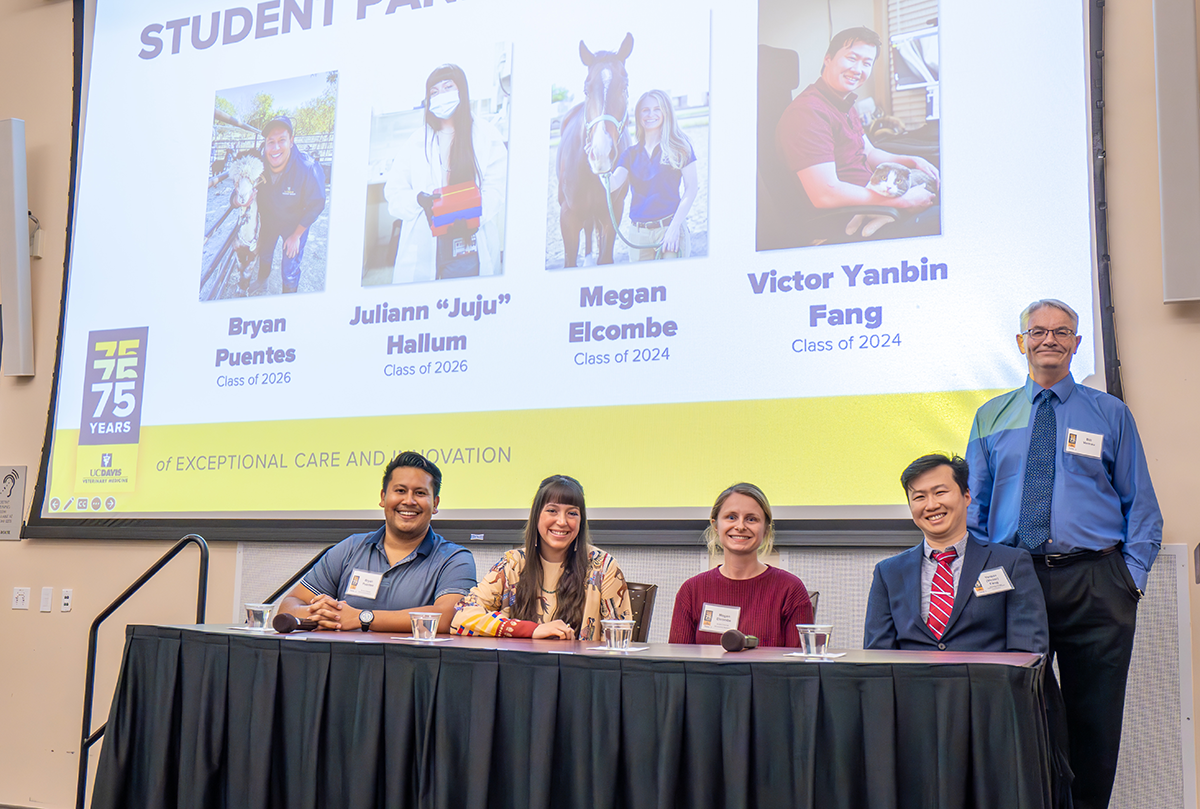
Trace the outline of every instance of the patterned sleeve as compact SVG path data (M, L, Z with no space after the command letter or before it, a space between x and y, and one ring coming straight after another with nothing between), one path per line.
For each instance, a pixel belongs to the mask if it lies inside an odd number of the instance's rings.
M603 566L603 575L600 589L601 595L601 618L632 619L632 612L627 583L619 566L614 558L606 554Z
M517 551L508 551L456 606L450 630L460 635L477 635L507 637L531 637L537 622L516 620L508 617L515 598L515 586L519 578L520 572L517 562L523 558Z

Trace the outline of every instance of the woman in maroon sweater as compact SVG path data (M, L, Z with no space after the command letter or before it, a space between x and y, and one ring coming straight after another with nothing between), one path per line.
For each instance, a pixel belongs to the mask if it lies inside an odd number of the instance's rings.
M677 594L669 639L671 643L718 644L724 631L732 627L758 638L760 647L799 646L796 624L813 622L813 609L806 589L799 578L781 569L766 565L760 558L770 553L773 546L774 528L770 505L764 493L754 484L739 483L723 491L712 508L709 527L704 534L711 552L723 551L723 564L685 581Z

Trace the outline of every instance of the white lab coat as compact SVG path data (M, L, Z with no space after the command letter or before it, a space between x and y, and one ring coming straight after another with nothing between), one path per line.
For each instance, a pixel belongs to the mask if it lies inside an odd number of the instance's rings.
M384 191L389 213L403 222L391 283L408 283L434 280L436 276L436 239L416 198L418 192L430 193L444 186L445 173L434 131L426 124L415 131L396 156L388 173ZM499 130L484 118L474 118L472 136L476 159L482 176L480 228L477 237L481 277L501 273L501 235L497 221L506 197L507 151Z

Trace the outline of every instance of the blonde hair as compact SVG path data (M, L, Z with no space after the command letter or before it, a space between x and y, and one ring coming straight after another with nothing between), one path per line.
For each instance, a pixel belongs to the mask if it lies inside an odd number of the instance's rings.
M692 150L690 141L682 132L675 117L672 103L664 91L653 89L644 93L635 104L635 120L638 145L645 145L645 133L642 127L639 111L644 101L652 98L658 102L663 113L662 132L660 136L661 163L677 170L681 168L687 163Z
M771 508L766 496L760 488L754 484L743 482L729 487L719 495L710 512L710 523L704 532L703 537L711 554L715 554L724 550L720 542L717 530L713 524L717 519L724 503L732 494L741 494L754 500L763 513L766 524L766 531L757 551L759 558L772 553L775 534L775 528Z

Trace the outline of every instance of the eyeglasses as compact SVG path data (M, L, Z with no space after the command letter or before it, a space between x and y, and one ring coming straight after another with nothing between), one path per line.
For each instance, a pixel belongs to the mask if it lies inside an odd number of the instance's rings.
M1039 342L1047 338L1049 334L1053 333L1056 338L1064 341L1076 336L1075 331L1065 327L1052 330L1048 330L1044 328L1035 328L1029 329L1024 332L1030 339Z

